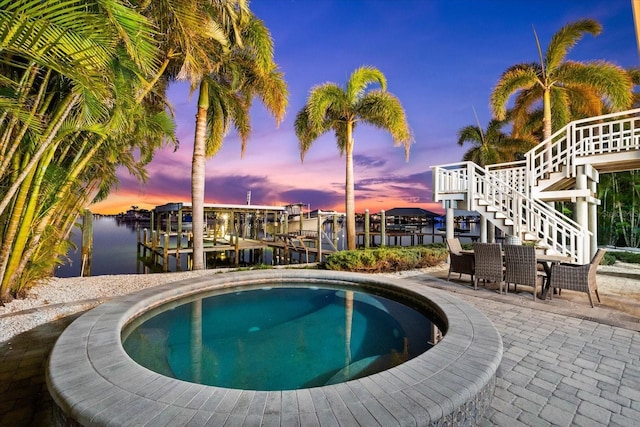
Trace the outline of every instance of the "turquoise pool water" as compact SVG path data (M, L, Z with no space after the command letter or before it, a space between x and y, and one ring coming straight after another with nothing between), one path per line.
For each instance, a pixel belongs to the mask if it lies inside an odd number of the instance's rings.
M194 299L182 304L159 308L146 320L132 324L123 331L125 351L139 364L164 375L191 382L228 388L258 390L284 390L315 387L354 379L390 368L429 350L432 330L430 320L418 310L383 296L342 288L288 284L284 287L273 286L255 289L233 289L223 294Z

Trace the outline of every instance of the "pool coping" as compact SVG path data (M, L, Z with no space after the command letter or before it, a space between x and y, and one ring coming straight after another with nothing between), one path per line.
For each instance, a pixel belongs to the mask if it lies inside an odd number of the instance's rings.
M48 388L57 406L56 421L61 425L222 425L226 423L241 425L359 425L434 425L442 422L474 424L480 420L493 396L497 370L502 358L503 347L501 338L491 321L478 310L446 292L403 279L321 270L276 269L206 275L146 289L114 299L91 310L77 319L61 334L50 355L46 376ZM180 297L218 288L295 279L306 280L323 280L382 287L429 300L437 305L446 318L447 331L444 339L432 349L394 368L366 377L338 384L306 389L279 391L236 390L190 383L160 375L135 363L122 348L120 334L126 323L150 308Z

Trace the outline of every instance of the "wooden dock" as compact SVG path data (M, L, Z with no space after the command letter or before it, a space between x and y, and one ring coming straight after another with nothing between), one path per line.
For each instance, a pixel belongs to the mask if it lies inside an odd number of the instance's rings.
M220 237L205 235L203 249L206 258L216 267L216 260L221 259L234 266L262 264L283 265L301 263L319 262L325 256L336 251L332 248L328 248L318 244L317 236L312 233L279 233L268 239L253 239L230 235ZM182 270L182 257L187 256L187 270L191 269L193 252L192 233L157 232L144 229L138 232L138 258L148 260L150 264L161 266L164 272L170 271L173 263L176 270ZM273 252L271 257L266 256L265 249Z

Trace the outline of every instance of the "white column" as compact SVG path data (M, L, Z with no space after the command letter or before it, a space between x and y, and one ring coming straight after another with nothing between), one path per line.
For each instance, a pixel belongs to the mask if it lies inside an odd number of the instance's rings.
M452 238L454 238L454 213L453 202L449 201L448 200L448 205L446 209L446 224L445 222L446 230L446 237L447 239Z
M578 197L576 200L574 218L577 223L585 229L590 230L590 227L588 215L588 205L586 197ZM584 165L579 165L576 169L576 190L588 190L588 179L586 174ZM586 258L585 253L590 245L586 242L584 242L583 246L578 248L577 247L579 254L583 254L581 262L584 262Z
M480 215L480 219L479 223L480 229L480 242L486 243L487 241L487 229L489 225L489 224L485 215Z
M598 238L598 224L597 207L597 203L594 201L589 204L588 211L588 215L589 229L593 234L590 240L590 259L594 256L598 248L597 246ZM595 197L597 194L597 182L591 180L589 184L591 190L591 194Z

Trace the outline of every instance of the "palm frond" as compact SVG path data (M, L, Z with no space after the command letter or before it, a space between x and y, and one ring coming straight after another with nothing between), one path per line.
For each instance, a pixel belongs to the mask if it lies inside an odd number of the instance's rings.
M323 128L328 112L332 111L345 118L343 115L349 112L349 103L345 93L339 86L333 83L327 83L314 87L311 91L307 101L307 105L308 123L312 126L316 127L316 133L320 133Z
M305 105L297 114L294 123L294 129L299 142L299 146L301 161L303 161L306 154L314 141L318 139L323 134L327 132L331 128L326 120L322 122L321 126L312 125L309 120L308 108Z
M633 84L630 75L622 68L614 64L603 61L597 61L582 63L571 61L567 61L558 68L557 74L559 79L561 78L565 85L580 86L587 86L593 89L609 107L613 111L622 111L629 108L632 102L632 98Z
M406 119L406 114L399 99L393 94L379 90L373 90L366 93L361 99L359 103L356 107L356 111L360 121L371 124L380 129L389 131L394 141L395 146L403 145L407 148L406 153L408 153L408 148L412 141L412 135Z
M468 142L472 144L478 145L482 145L484 139L482 130L477 126L473 125L469 125L462 128L457 131L457 138L458 136L457 144L461 146Z
M539 81L538 72L540 67L536 64L518 64L511 67L504 72L493 89L490 98L490 106L495 117L500 120L504 119L506 115L506 106L511 95L520 90L527 90L534 86Z
M546 74L551 75L554 69L559 66L564 60L569 50L574 47L577 42L587 33L596 36L602 31L601 25L596 21L592 19L582 19L566 25L553 35L549 43L545 56Z
M571 119L571 114L569 106L569 100L567 92L556 87L553 87L550 94L551 110L553 113L551 119L552 129L559 129L566 125Z
M362 66L354 71L351 75L347 83L346 90L346 96L350 103L355 104L371 84L376 84L380 85L381 90L386 91L386 78L383 73L374 67L370 66Z

